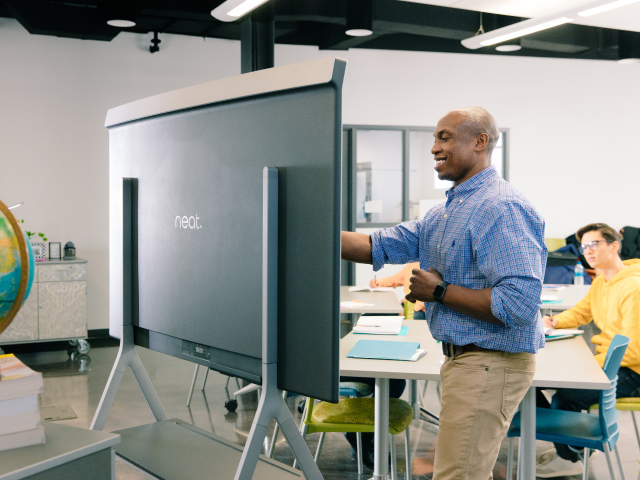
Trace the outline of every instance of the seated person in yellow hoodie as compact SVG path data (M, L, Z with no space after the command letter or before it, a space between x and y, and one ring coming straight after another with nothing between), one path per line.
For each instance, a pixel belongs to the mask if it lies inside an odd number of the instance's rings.
M409 286L411 284L410 279L412 276L412 269L420 269L419 262L407 264L398 272L396 274L377 280L375 278L370 281L370 288L383 287L390 287L395 288L400 286L404 286L404 292L405 296L410 293ZM424 302L416 301L413 310L414 313L413 320L424 320L426 319L424 307ZM403 304L408 301L403 298L402 302Z
M590 339L596 346L596 361L603 366L608 347L616 334L627 336L631 340L621 364L617 389L617 397L640 397L640 260L636 259L622 261L619 255L621 248L622 235L604 223L595 223L583 227L576 233L576 237L581 243L581 251L591 267L597 270L599 274L593 282L587 295L572 308L552 317L543 316L544 327L563 328L575 328L593 321L602 332ZM549 408L572 411L582 411L599 401L599 391L573 389L558 389L553 398ZM562 458L574 462L581 460L582 449L556 444L557 455ZM550 405L542 394L537 395L540 408Z

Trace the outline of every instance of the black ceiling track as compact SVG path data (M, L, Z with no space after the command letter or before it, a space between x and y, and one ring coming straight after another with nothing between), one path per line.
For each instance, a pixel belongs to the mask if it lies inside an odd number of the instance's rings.
M329 50L343 50L355 48L543 57L618 60L619 35L617 30L569 24L523 37L521 51L506 53L497 52L493 46L471 51L461 45L460 41L476 34L480 24L480 12L393 0L374 0L373 36L353 37L345 34L347 10L345 0L270 0L274 13L274 36L276 44L310 45ZM29 33L88 40L111 41L123 30L106 25L106 11L109 0L0 0L0 17L16 18ZM242 20L230 23L220 22L209 14L222 0L135 0L135 27L125 30L142 34L153 32L201 37L240 40ZM523 20L518 17L483 13L483 25L486 32ZM640 33L630 32L622 36L640 37Z

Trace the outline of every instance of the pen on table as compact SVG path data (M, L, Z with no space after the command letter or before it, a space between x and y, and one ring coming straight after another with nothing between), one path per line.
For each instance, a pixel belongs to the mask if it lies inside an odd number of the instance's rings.
M376 275L374 273L374 286L376 287L378 286L377 281Z

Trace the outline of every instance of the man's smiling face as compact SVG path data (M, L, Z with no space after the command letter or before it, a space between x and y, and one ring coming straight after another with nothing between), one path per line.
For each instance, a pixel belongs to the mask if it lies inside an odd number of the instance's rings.
M438 123L434 133L435 143L430 152L434 155L436 171L440 180L449 180L459 184L477 164L477 159L475 152L477 137L472 133L467 125L467 117L462 113L454 111L444 116Z

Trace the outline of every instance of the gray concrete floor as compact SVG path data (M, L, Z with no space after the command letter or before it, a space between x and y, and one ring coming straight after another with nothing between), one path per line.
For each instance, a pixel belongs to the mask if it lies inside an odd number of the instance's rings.
M194 364L138 347L139 354L169 418L178 418L244 446L257 406L257 395L252 393L239 398L239 406L236 413L228 413L224 406L227 395L225 388L226 377L211 370L204 392L200 391L204 370L202 366L190 409L185 404L194 369ZM22 361L44 374L44 392L41 396L41 406L70 404L78 415L77 419L59 422L88 429L117 354L117 347L93 348L86 360L71 362L64 351L18 354ZM124 377L105 427L106 432L153 422L153 418L129 369ZM370 478L372 472L365 468L365 475L358 477L356 464L349 459L347 443L341 434L328 434L318 463L325 480L361 480ZM432 475L436 432L427 422L414 420L410 428L413 469L412 479L431 479ZM620 420L621 436L618 443L627 480L638 480L640 452L629 412L621 412ZM118 480L142 480L150 477L121 461L117 461L116 470ZM600 454L592 463L589 479L610 479L604 455ZM294 459L281 435L275 447L274 458L290 466ZM506 476L507 443L505 439L494 472L494 479L504 480ZM438 414L438 403L434 382L428 385L425 402L430 411ZM404 437L399 435L397 441L399 478L404 478ZM311 451L315 452L318 434L313 434L306 439ZM301 416L294 407L298 399L291 399L289 404L298 423ZM538 449L543 450L550 446L539 441ZM232 379L229 390L235 389L235 383ZM579 479L581 476L563 478Z

